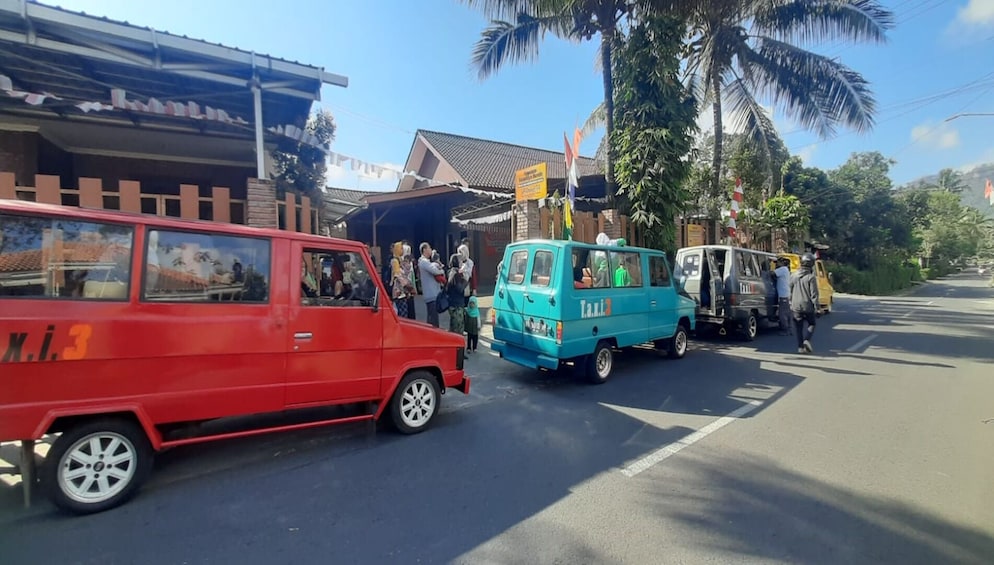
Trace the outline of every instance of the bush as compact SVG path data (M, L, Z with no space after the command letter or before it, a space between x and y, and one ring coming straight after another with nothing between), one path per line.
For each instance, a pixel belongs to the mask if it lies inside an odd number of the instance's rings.
M848 265L834 263L826 266L833 276L833 285L836 291L853 294L870 295L887 295L911 287L914 282L923 280L922 273L916 263L910 262L885 261L866 271L862 271Z

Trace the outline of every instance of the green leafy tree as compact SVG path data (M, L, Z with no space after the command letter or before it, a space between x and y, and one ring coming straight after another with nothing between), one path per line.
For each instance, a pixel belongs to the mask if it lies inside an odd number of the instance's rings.
M677 17L648 17L635 26L626 40L618 42L615 72L616 127L611 138L617 157L617 177L620 194L627 197L632 221L645 229L651 246L670 251L675 251L675 217L684 211L688 197L684 184L691 170L691 163L685 158L691 150L696 123L697 110L694 99L681 83L679 75L684 22Z
M781 189L782 169L789 157L789 152L777 133L773 131L767 145L758 146L754 139L743 135L726 135L726 140L731 150L728 156L726 169L731 173L732 179L738 178L742 180L744 203L747 208L759 210L764 207L764 199L771 196Z
M855 212L853 216L848 239L843 250L843 257L859 268L868 268L883 258L907 257L915 247L907 210L902 202L893 196L893 185L888 173L894 162L878 152L853 153L846 163L829 173L829 180L852 195L855 202Z
M805 167L799 157L791 157L782 168L784 193L790 195L794 195L807 209L810 217L809 234L813 241L831 246L833 256L841 258L849 246L848 242L852 232L853 219L856 212L856 202L852 193L832 181L826 172L816 167Z
M721 183L723 143L723 115L728 110L735 129L745 132L765 155L772 155L776 130L770 117L757 98L761 96L772 100L775 107L804 127L814 131L824 138L832 137L841 125L861 132L870 130L874 124L875 103L867 82L861 75L833 58L804 49L807 44L837 40L882 43L893 21L892 13L873 0L699 0L690 3L691 49L688 65L691 81L702 102L711 103L715 133L711 182L717 188Z
M788 250L793 243L798 247L802 246L804 237L807 233L810 221L808 210L795 195L780 194L766 200L762 207L757 224L758 234L763 236L774 235L778 245L774 251L781 252Z
M281 138L272 154L275 173L274 178L278 195L283 196L288 190L297 194L308 196L314 205L321 206L327 168L327 153L320 148L288 138ZM336 128L335 120L329 111L319 111L310 117L304 128L305 131L315 136L326 149L334 139Z
M606 130L606 137L610 139L614 130L613 60L614 50L626 21L637 12L650 13L664 2L644 0L463 0L467 5L478 7L494 21L483 32L473 51L472 61L481 79L489 78L505 64L529 61L537 58L540 44L547 33L563 39L574 41L590 40L595 36L600 37L600 64L603 80ZM606 197L612 203L616 190L613 154L612 148L608 144L605 175Z

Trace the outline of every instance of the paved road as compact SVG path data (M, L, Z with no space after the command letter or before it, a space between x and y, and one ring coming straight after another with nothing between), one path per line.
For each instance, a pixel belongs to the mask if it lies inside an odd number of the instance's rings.
M821 319L813 356L797 355L791 340L769 332L751 344L719 340L696 343L683 361L662 360L650 351L626 352L612 381L600 387L520 370L483 352L469 361L475 389L469 398L453 392L433 431L409 438L356 426L271 436L178 449L161 455L153 479L132 503L102 514L79 518L59 516L46 502L23 511L15 489L0 489L0 562L7 563L713 563L989 563L994 556L994 422L994 355L994 292L975 274L928 284L907 297L880 299L839 297L835 314Z

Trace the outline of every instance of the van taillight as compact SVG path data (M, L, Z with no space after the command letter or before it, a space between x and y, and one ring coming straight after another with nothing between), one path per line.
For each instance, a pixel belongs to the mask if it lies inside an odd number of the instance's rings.
M557 321L556 326L556 344L562 344L563 332L563 324L561 321Z

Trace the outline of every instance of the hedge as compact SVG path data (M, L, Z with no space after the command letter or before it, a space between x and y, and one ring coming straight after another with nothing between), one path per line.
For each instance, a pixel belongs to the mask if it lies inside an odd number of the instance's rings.
M869 295L886 295L911 287L914 282L923 280L922 272L916 263L908 262L886 261L875 266L870 270L862 271L848 265L836 263L826 265L833 277L833 286L836 291L852 294Z

